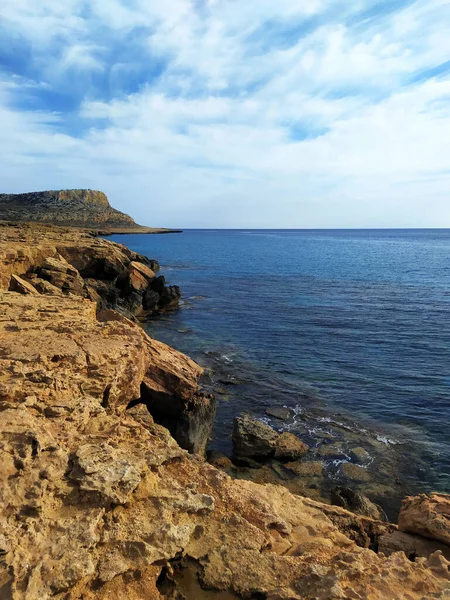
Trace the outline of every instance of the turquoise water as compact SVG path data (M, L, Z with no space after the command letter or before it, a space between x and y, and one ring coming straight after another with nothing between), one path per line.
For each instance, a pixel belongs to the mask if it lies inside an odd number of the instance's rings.
M219 390L219 407L212 447L229 452L232 418L244 410L262 418L267 406L282 405L294 408L299 416L299 430L309 443L330 424L365 435L395 450L397 475L404 491L450 490L450 438L448 432L450 417L450 230L292 231L196 231L192 230L176 235L130 235L111 238L159 261L169 283L181 285L185 303L179 311L157 318L148 325L150 334L180 349L213 369L212 382Z

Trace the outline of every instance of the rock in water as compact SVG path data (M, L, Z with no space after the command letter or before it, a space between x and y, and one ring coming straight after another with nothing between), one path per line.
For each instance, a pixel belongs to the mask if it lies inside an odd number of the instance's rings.
M275 459L282 461L294 461L298 459L308 452L309 449L307 445L302 442L298 437L293 434L285 431L284 433L280 434L275 443Z
M268 425L260 421L244 416L244 417L235 417L232 437L234 457L239 460L248 459L266 459L273 455L275 450L275 443L279 436L277 432Z
M235 418L232 437L233 447L233 457L239 461L263 461L273 457L280 461L291 461L296 460L305 454L308 450L308 446L293 434L286 432L279 434L271 427L265 423L247 416Z

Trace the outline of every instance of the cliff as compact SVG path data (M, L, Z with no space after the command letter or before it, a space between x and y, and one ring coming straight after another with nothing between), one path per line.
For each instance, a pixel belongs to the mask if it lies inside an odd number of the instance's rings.
M73 190L46 191L17 194L0 194L0 220L12 222L35 222L76 227L95 230L99 230L104 233L129 233L133 232L144 233L162 233L170 230L146 228L139 225L128 215L112 208L106 196L103 192L85 189Z
M408 500L402 519L402 533L397 527L293 494L282 487L235 480L203 460L204 446L210 429L214 400L201 391L202 369L187 357L147 336L138 324L70 290L39 287L32 275L67 261L64 276L94 279L122 261L145 264L121 246L72 231L4 227L0 241L0 513L0 599L5 600L106 600L114 597L129 600L220 600L247 599L284 600L405 599L446 598L450 594L448 505L447 496ZM109 255L112 263L98 263Z

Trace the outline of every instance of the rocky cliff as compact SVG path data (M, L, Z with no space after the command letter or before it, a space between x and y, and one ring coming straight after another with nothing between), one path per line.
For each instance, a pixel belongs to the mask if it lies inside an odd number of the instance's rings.
M72 190L44 191L18 194L0 194L0 220L14 222L37 222L99 230L103 232L142 232L152 233L163 232L167 230L145 228L140 226L128 215L112 208L106 196L103 192L85 189Z
M204 450L215 402L201 391L201 368L185 356L147 336L138 324L72 290L79 278L107 273L112 265L94 261L110 257L113 265L120 259L141 264L138 256L128 256L123 247L68 231L52 235L44 229L33 233L16 228L4 228L0 245L2 266L0 284L0 599L5 600L105 600L116 597L126 600L231 600L235 599L272 600L367 600L448 598L450 594L448 496L421 497L404 502L400 528L293 494L282 487L235 480L204 461ZM55 268L52 283L40 277L55 260L68 265L62 276L73 277L72 288L60 289ZM37 277L59 290L37 285Z

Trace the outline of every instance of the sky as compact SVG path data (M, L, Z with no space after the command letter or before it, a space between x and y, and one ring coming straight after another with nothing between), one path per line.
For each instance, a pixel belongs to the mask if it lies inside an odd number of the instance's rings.
M152 226L237 228L450 227L450 0L63 0L2 0L0 10L0 191L9 193L61 188L92 188L106 192L113 206L132 215L140 223Z

